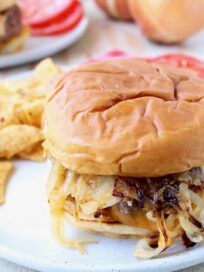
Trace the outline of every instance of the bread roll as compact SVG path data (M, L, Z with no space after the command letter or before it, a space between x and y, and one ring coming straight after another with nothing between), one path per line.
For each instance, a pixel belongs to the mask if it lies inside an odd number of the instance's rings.
M204 8L204 0L162 0L128 0L129 5L129 9L131 13L133 18L140 24L146 36L151 39L157 42L164 43L175 43L180 42L188 38L203 28L204 28L204 18L203 14Z
M204 164L204 80L191 71L179 68L172 68L158 64L152 64L132 58L102 61L83 65L65 74L58 79L50 91L46 108L46 138L45 147L50 155L59 161L67 168L75 172L96 175L117 175L143 177L163 176L172 173L181 172Z
M148 234L151 233L148 229L142 228L126 225L121 224L117 222L109 224L106 222L101 222L92 220L85 220L78 218L74 217L74 216L67 212L66 213L66 218L71 225L84 231L99 232L107 236L108 236L116 238L143 237Z

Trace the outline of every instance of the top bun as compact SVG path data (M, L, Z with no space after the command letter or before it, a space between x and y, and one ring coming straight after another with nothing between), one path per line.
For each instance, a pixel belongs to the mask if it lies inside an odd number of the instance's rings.
M160 176L172 173L181 172L194 167L204 165L204 79L197 77L193 71L177 68L172 68L158 64L152 64L131 58L133 59L117 59L97 62L83 65L61 76L55 83L47 100L45 117L46 127L46 138L45 147L50 155L61 162L65 167L78 173L101 175L117 175L147 177Z
M4 11L16 4L16 1L14 0L0 0L0 12Z

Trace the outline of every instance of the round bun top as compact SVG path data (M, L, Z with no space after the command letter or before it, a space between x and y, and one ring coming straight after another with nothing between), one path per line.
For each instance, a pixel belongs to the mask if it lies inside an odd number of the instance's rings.
M177 68L172 68L156 64L152 64L132 58L102 61L83 65L61 76L55 83L48 97L45 116L46 130L46 136L45 147L50 155L61 162L67 168L78 173L101 175L117 175L145 177L158 176L184 171L193 167L204 165L204 79L197 77L193 71Z
M0 12L4 11L16 4L16 0L0 0Z

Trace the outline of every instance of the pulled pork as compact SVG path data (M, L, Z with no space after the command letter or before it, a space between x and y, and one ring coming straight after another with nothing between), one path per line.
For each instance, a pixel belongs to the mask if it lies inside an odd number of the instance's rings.
M192 198L192 201L197 201L198 195L202 195L204 187L204 177L201 168L192 168L194 169L177 174L173 174L161 177L151 178L146 178L124 177L119 176L115 178L113 193L112 195L121 199L115 206L111 208L111 215L121 223L127 222L134 225L134 216L142 212L147 216L150 221L157 225L157 230L160 232L154 232L154 236L147 239L139 244L140 247L136 254L141 257L146 256L153 257L159 252L161 252L170 246L180 231L183 244L187 247L191 247L193 246L202 239L200 233L204 231L203 225L199 220L195 218L193 214L199 213L193 207L190 199ZM180 223L181 229L176 231L177 228ZM167 228L171 225L171 231Z
M204 178L202 172L200 168L194 168L181 174L174 174L161 177L151 178L120 177L120 176L115 178L114 188L113 192L113 196L121 198L123 202L128 202L129 206L133 206L137 207L142 208L148 207L148 209L159 211L172 208L179 207L179 189L182 182L187 184L191 190L196 191L201 190L204 185Z

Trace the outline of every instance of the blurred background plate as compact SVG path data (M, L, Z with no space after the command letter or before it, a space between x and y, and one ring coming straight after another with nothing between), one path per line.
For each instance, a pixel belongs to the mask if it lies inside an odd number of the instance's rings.
M88 18L84 16L84 18L75 29L71 31L66 34L54 36L46 37L30 37L26 43L24 47L20 52L13 54L6 55L0 56L0 69L24 64L39 60L43 58L47 57L59 52L73 44L80 39L85 32L88 26Z

